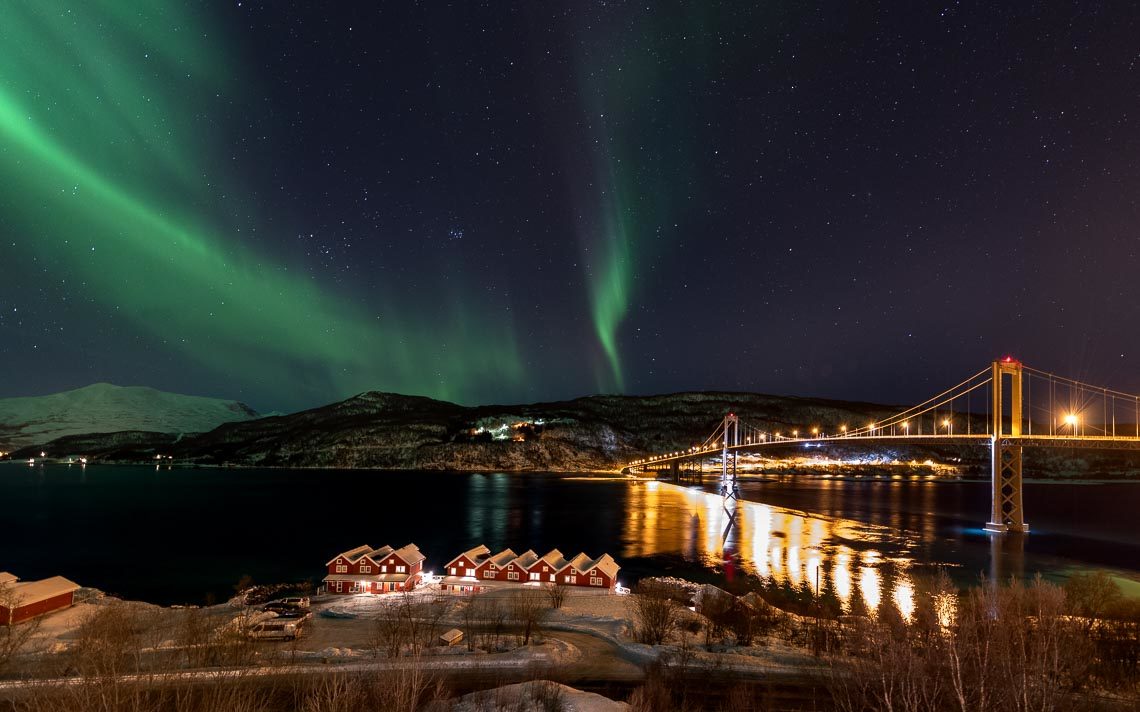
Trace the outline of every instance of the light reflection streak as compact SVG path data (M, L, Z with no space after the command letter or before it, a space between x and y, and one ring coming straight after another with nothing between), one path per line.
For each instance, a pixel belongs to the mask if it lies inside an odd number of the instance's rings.
M879 547L885 542L897 543L899 536L883 527L781 508L758 502L738 501L734 525L726 542L722 538L728 519L721 495L660 481L634 484L626 516L624 557L675 555L718 569L724 565L726 553L736 558L740 570L771 585L787 587L814 594L818 576L819 594L835 601L843 612L852 612L859 597L872 614L885 601L893 604L907 621L915 614L915 586L906 570L913 562L909 556L893 556L887 560Z
M847 547L842 545L837 548L831 572L831 579L835 593L844 612L851 612L851 600L853 588L851 571L850 567L851 561L851 550Z
M905 621L911 622L915 608L915 592L913 584L905 571L901 571L895 581L892 597L900 613Z

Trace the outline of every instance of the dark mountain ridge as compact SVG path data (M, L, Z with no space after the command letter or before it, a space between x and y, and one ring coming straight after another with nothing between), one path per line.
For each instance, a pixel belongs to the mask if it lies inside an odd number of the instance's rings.
M712 433L727 412L736 412L742 422L769 432L809 431L813 426L834 434L844 424L854 428L899 412L899 407L825 399L728 392L690 392L649 396L591 396L565 401L512 405L463 406L430 398L368 391L340 402L292 414L222 424L209 432L181 437L162 433L127 432L73 436L17 451L12 458L37 457L42 450L50 457L86 456L93 461L136 463L153 462L158 454L166 461L186 465L263 467L534 471L614 471L635 458L692 447ZM773 457L829 457L956 462L965 472L988 473L988 448L976 445L929 446L867 445L855 442L806 450L800 445L769 449ZM1140 466L1140 453L1035 450L1027 458L1027 475L1136 475Z

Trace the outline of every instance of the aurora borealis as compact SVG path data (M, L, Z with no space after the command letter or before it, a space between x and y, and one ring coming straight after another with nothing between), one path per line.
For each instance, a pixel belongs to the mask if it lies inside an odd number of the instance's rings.
M314 8L295 4L43 0L6 7L0 37L0 396L40 394L100 381L241 399L263 410L309 407L373 388L474 403L565 398L595 392L634 393L724 388L899 402L1008 351L1043 366L1140 389L1140 336L1119 326L1139 318L1137 211L1135 16L1075 4L1058 8L793 6L742 2L443 5ZM1064 32L1034 32L1054 17L1071 17Z

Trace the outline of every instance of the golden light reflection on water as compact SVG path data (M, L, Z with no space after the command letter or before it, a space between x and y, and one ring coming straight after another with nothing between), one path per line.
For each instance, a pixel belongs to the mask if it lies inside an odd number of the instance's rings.
M820 595L834 597L842 610L849 613L858 602L875 611L883 601L892 602L906 620L914 614L916 590L907 570L914 561L904 557L885 559L881 549L884 541L897 541L896 535L885 527L786 509L756 502L738 501L734 525L725 541L722 537L729 521L721 495L662 482L649 482L633 486L627 510L624 557L678 555L710 567L741 572L778 586L787 586L805 593L814 593L818 584Z

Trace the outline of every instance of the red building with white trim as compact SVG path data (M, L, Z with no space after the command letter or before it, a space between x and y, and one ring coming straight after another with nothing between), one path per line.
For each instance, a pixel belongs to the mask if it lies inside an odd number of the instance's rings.
M0 572L0 625L12 625L58 610L70 607L74 604L74 595L79 586L66 578L57 576L37 581L20 582L16 576L7 572Z
M516 585L565 585L611 591L616 588L620 567L609 554L594 559L582 553L567 561L557 548L540 557L531 549L518 556L511 548L492 555L486 546L480 545L461 554L447 563L441 583L444 591L452 593L473 593Z
M365 593L374 594L413 590L422 580L423 563L426 558L415 544L409 544L397 550L387 545L376 549L366 544L337 555L326 564L328 573L324 579L326 590L333 594L354 594Z

